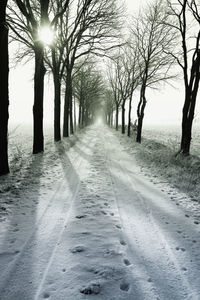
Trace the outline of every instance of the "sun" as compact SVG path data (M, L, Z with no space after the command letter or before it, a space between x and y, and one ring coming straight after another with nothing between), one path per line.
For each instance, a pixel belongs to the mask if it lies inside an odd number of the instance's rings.
M46 45L52 45L54 40L54 33L50 26L46 25L47 26L42 26L38 31L38 36L40 41Z

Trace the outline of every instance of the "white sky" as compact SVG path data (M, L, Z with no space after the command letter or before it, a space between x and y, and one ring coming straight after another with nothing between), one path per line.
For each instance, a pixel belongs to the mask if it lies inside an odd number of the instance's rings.
M184 97L183 89L180 83L177 84L177 89L173 89L172 87L168 86L163 89L162 87L160 91L147 91L147 100L148 102L145 115L145 124L162 125L180 125L181 119L181 114ZM33 69L30 63L23 66L18 65L16 69L10 69L10 124L15 123L19 124L28 123L32 123L33 88ZM52 86L46 78L45 90L44 113L44 117L45 123L49 123L53 125L53 91ZM126 0L129 14L136 13L140 5L145 5L148 0L133 1L135 0ZM197 101L197 109L196 114L198 120L198 111L200 111L200 106ZM135 107L138 100L138 96L136 93L134 99ZM9 53L12 60L12 48Z

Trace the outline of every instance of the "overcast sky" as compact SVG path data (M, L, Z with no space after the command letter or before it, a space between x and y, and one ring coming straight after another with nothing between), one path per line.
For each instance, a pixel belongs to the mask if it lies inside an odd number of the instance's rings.
M147 102L148 100L145 116L145 124L167 125L171 124L180 125L181 119L181 114L184 97L183 89L180 82L175 84L177 88L175 89L169 86L162 87L157 91L147 90ZM15 69L10 69L10 122L19 124L26 123L32 123L33 88L33 71L30 63L23 66L19 66ZM51 123L53 126L53 90L51 84L45 84L44 119L46 123ZM140 5L145 5L148 0L126 0L129 14L137 13ZM135 109L138 99L138 94L136 94L133 101ZM197 112L197 118L200 110L198 103ZM12 48L11 50L11 59L12 57ZM46 77L46 83L48 80Z

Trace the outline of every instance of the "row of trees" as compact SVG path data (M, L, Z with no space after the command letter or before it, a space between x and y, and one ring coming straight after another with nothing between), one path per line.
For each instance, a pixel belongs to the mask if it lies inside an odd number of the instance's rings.
M34 59L35 63L34 80L33 130L33 154L41 153L44 149L43 123L44 79L47 70L51 71L53 76L54 92L54 140L58 142L61 138L61 98L62 90L65 89L64 96L64 106L63 137L69 137L69 129L72 135L74 131L73 124L73 94L79 97L80 105L80 112L79 121L82 125L88 123L91 118L92 110L91 106L86 101L91 101L95 94L99 93L100 75L95 75L93 79L88 67L83 67L86 63L80 64L80 60L85 58L86 62L91 55L102 55L117 46L119 36L120 20L122 13L122 9L118 4L117 0L51 0L10 0L9 5L6 0L4 5L1 10L1 43L8 47L8 40L4 37L8 35L8 25L11 29L10 36L12 40L20 42L23 46L20 53L17 54L20 59ZM8 173L7 140L8 108L8 94L4 101L1 92L0 110L3 116L1 120L3 123L4 132L0 130L2 135L0 143L4 150L0 152L0 175ZM81 95L78 87L78 83L84 72L87 72L88 78L92 79L86 84L95 85L96 90L86 99ZM46 35L51 33L55 37L47 47L40 38L40 32L46 28ZM1 80L8 90L8 85L5 80L8 76L8 60L4 59L5 67ZM76 89L73 89L73 83L77 83ZM7 5L7 21L5 15L6 9ZM91 87L85 86L86 90ZM79 76L76 75L78 69ZM8 48L5 52L8 54ZM5 108L2 111L3 104ZM7 162L6 167L3 166Z
M107 118L112 126L114 112L116 117L115 122L116 128L118 131L118 119L119 109L121 109L122 121L122 133L125 133L125 108L129 100L128 123L128 136L130 136L131 114L131 106L135 90L140 89L140 97L137 108L137 142L141 143L142 129L145 109L147 102L146 92L148 88L162 88L161 82L165 83L178 78L181 74L178 70L177 65L182 69L182 75L185 91L185 97L182 115L182 133L180 149L180 154L189 155L192 133L192 127L194 116L200 77L200 7L197 1L193 0L163 1L159 0L148 5L146 9L139 13L138 17L134 18L130 26L130 33L126 43L115 55L111 60L108 67L109 94L107 108Z

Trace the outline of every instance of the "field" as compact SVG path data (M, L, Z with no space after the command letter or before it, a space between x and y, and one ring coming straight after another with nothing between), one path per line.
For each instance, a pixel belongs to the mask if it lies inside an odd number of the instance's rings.
M158 178L163 180L180 191L186 193L194 201L199 202L200 196L200 134L198 128L195 128L191 145L191 154L188 158L181 155L176 155L180 146L180 128L174 127L167 127L161 128L155 127L151 127L144 130L142 143L139 145L134 142L134 136L131 140L124 136L122 143L126 143L128 151L131 151L136 157L140 164L144 169L146 173L149 177Z
M139 163L149 177L158 178L163 180L179 190L186 193L196 202L200 197L200 147L200 136L198 128L194 131L191 149L191 154L189 157L175 156L179 148L180 140L180 132L179 128L173 127L166 127L162 129L157 127L150 127L144 130L142 144L140 145L134 142L134 135L130 139L126 136L122 136L120 132L116 133L127 151L135 155ZM19 185L22 189L25 184L28 189L28 183L33 184L35 175L37 177L39 157L32 156L32 131L30 127L14 127L10 129L9 140L9 152L10 174L6 177L2 178L0 184L0 192L8 191L16 193ZM61 144L56 146L53 141L53 133L51 128L45 128L45 151L43 157L43 172L48 176L53 170L55 173L55 178L62 176L62 171L60 165L59 151ZM65 148L68 149L73 145L78 137L76 136L64 141Z

